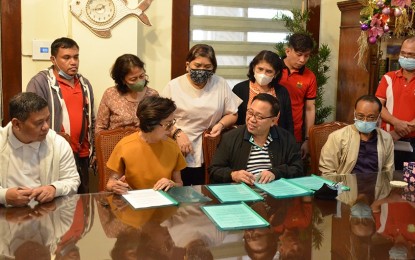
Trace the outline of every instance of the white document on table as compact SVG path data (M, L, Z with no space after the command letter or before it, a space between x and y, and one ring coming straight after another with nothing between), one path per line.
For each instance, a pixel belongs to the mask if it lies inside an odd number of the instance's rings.
M412 147L410 142L402 141L396 141L394 144L394 150L398 151L413 152L413 147Z
M151 189L143 189L141 190L136 190L130 191L126 194L122 195L125 200L130 203L131 206L136 209L167 206L173 205L177 205L179 203L172 198L166 192L162 191L158 191Z

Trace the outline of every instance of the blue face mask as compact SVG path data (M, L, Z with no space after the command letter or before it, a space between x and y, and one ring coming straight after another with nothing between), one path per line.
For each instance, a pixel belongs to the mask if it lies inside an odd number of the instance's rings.
M414 71L415 69L415 58L406 58L402 56L400 56L399 59L399 63L402 68L408 71Z
M66 73L60 69L59 70L58 74L62 77L68 80L72 80L74 77L75 76L72 76Z
M360 218L366 218L371 219L372 217L372 211L369 205L359 202L357 203L351 207L351 214L350 212L351 217Z
M61 77L66 79L67 80L71 80L75 77L73 76L72 76L66 73L62 70L60 68L57 64L56 62L56 58L55 60L55 64L54 64L58 69L58 73Z
M369 122L356 119L354 119L355 123L354 124L358 131L362 133L368 134L372 132L372 131L376 129L377 125L377 121L373 122Z

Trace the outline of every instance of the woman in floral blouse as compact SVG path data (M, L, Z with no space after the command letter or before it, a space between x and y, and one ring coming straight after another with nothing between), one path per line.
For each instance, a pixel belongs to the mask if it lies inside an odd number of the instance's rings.
M116 85L107 89L104 94L100 103L96 119L96 126L95 131L97 133L103 130L109 130L122 127L133 127L138 128L138 120L136 113L138 105L145 97L150 96L158 95L157 91L147 86L148 82L148 77L145 72L144 63L140 58L132 54L124 54L116 59L111 71L111 76L114 80Z

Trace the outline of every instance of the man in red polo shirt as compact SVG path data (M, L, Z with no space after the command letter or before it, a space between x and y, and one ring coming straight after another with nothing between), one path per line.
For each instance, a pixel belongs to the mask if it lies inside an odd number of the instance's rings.
M309 152L308 149L308 136L309 128L315 123L315 101L317 93L317 85L316 78L313 72L307 68L305 66L310 56L314 44L312 39L308 34L296 33L289 38L288 45L286 49L286 56L283 60L285 66L282 71L282 77L279 83L283 86L286 87L290 95L294 127L294 133L297 142L301 147L301 153L303 160Z
M399 61L401 69L386 73L382 78L376 91L376 95L384 105L381 113L382 123L382 128L390 133L395 141L398 140L409 142L415 150L415 62L415 37L411 37L403 41L400 52ZM395 168L399 170L403 169L403 162L415 161L415 152L395 151Z
M81 184L78 189L78 193L89 193L89 159L92 154L93 149L95 118L93 109L94 107L94 100L92 86L88 80L78 73L79 61L79 46L75 41L69 38L62 37L55 40L51 46L51 62L54 64L49 68L38 73L31 79L27 86L27 91L35 93L47 100L50 113L50 120L49 124L52 129L57 132L63 132L69 135L71 140L71 145L74 155L77 167L81 180Z

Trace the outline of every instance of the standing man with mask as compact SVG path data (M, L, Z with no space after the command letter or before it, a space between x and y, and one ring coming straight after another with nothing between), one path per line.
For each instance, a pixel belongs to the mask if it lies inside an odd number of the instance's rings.
M357 182L364 184L364 187L358 187L359 193L362 189L371 190L368 194L375 193L375 199L386 197L390 191L390 186L389 182L392 180L394 169L394 155L393 151L394 147L392 137L386 132L376 126L378 122L382 108L382 105L378 98L372 95L364 95L357 99L354 112L355 122L353 125L349 125L330 134L327 141L321 151L319 164L319 168L323 175L348 174L355 173L357 178L363 180Z
M403 41L400 52L399 62L401 69L396 71L392 71L385 74L382 78L376 92L376 96L381 100L383 106L381 115L382 121L382 128L391 133L394 140L409 141L415 150L415 61L415 37L411 37ZM397 170L402 170L403 166L403 162L415 161L415 152L395 151L395 165Z
M90 82L80 74L78 74L79 60L79 46L75 41L69 38L62 37L55 40L51 46L51 62L54 64L49 68L40 72L31 79L27 86L27 91L36 93L47 100L50 113L51 113L49 125L57 132L63 132L69 135L77 167L81 180L81 184L77 193L89 193L89 175L88 171L93 152L94 128L95 124L93 91Z
M309 153L308 142L308 133L311 126L314 125L315 119L315 101L317 93L317 82L314 73L305 66L310 57L314 44L312 39L308 34L296 33L289 38L288 45L286 49L286 58L283 57L284 66L282 72L282 76L279 83L287 89L290 95L294 127L294 133L297 142L301 148L301 153L302 159L305 159L307 154Z

